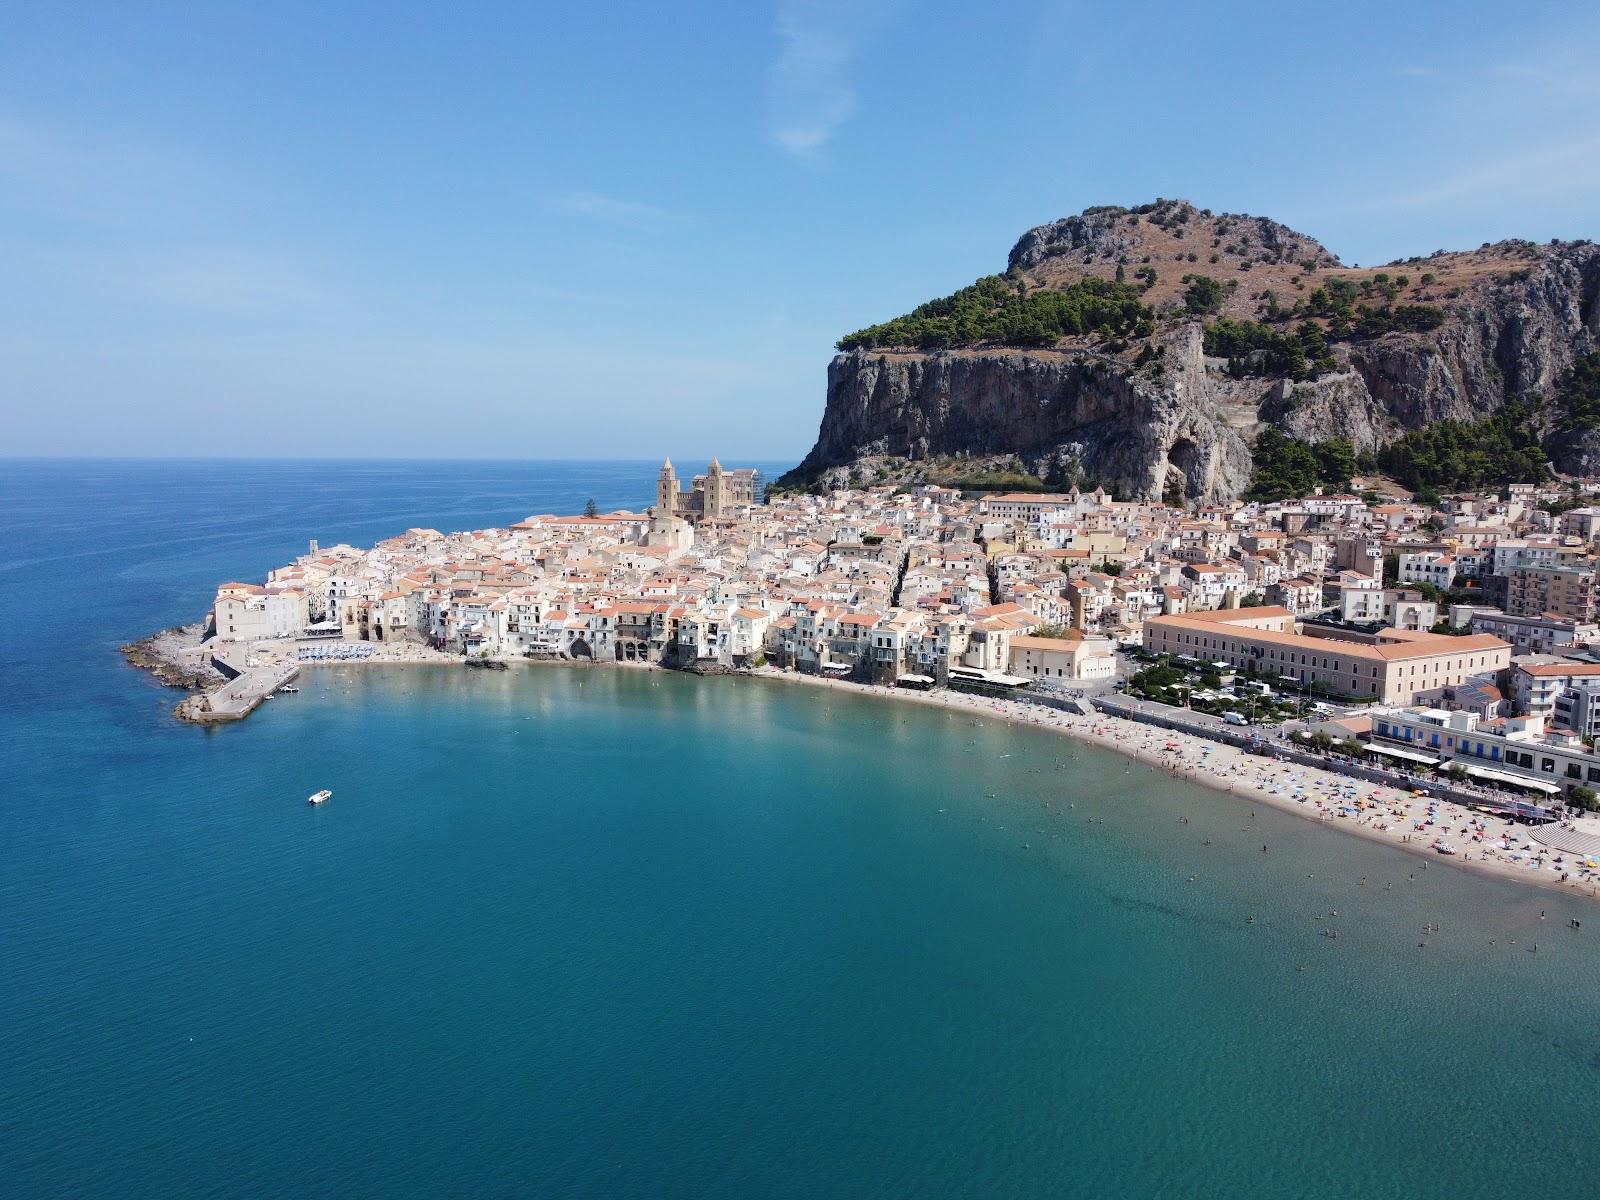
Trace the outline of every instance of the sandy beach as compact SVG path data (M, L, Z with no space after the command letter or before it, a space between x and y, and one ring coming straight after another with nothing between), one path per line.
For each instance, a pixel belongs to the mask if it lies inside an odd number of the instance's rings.
M1386 843L1427 860L1430 868L1449 865L1589 898L1600 898L1600 868L1587 867L1584 856L1551 850L1529 839L1527 827L1439 799L1415 795L1326 770L1248 753L1229 745L1100 713L1084 717L1023 700L993 699L960 692L920 692L831 680L792 672L763 671L763 677L800 681L809 685L963 711L1047 730L1121 753L1156 770L1349 833ZM1455 853L1440 853L1434 843L1447 843Z

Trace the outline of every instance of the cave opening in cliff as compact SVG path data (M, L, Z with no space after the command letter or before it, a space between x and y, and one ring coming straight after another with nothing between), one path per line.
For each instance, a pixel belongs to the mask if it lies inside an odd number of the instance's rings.
M1182 506L1187 498L1192 494L1199 451L1193 442L1187 439L1178 439L1168 451L1167 460L1168 464L1163 489L1162 499L1164 503L1176 507Z

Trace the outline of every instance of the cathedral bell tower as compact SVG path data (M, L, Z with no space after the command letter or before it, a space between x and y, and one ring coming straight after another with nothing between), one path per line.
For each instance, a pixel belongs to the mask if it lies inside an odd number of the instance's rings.
M727 498L723 470L718 459L714 457L709 465L705 480L703 514L709 519L720 519L724 514Z
M669 458L664 461L658 476L656 499L657 508L664 514L670 516L676 512L679 494L679 484L672 464Z

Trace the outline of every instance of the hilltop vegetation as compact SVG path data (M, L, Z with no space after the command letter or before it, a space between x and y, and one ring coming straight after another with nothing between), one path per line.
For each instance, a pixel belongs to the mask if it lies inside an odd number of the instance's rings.
M1338 368L1329 345L1401 332L1428 332L1448 319L1447 305L1481 277L1511 275L1517 258L1538 253L1530 243L1485 248L1474 255L1437 255L1408 261L1427 270L1361 270L1345 267L1314 240L1264 218L1199 210L1186 201L1162 200L1132 208L1101 207L1029 232L1013 249L1006 275L985 276L966 288L840 338L837 349L943 350L987 345L1028 348L1053 346L1065 339L1096 338L1116 354L1165 327L1212 316L1220 319L1207 330L1208 352L1229 358L1234 377L1273 376L1309 379Z
M1379 452L1377 459L1381 470L1411 489L1471 489L1517 482L1542 482L1550 477L1548 458L1537 431L1537 413L1527 405L1512 403L1486 419L1475 421L1444 420L1409 432Z
M1244 498L1269 502L1311 495L1318 486L1347 491L1351 477L1359 471L1379 470L1419 495L1436 497L1439 492L1502 486L1514 482L1542 483L1551 477L1548 458L1538 433L1539 415L1532 407L1512 402L1490 417L1479 421L1444 420L1407 433L1374 455L1356 455L1348 439L1334 438L1314 443L1288 437L1270 426L1259 435L1253 449L1253 475Z
M1356 470L1380 470L1422 497L1432 497L1443 491L1497 487L1512 483L1541 483L1552 478L1547 440L1540 431L1551 430L1551 437L1600 429L1600 351L1579 356L1556 390L1553 409L1536 402L1512 402L1480 421L1444 420L1406 433L1372 456L1354 457L1348 441L1339 437L1314 444L1285 436L1270 426L1259 435L1253 449L1253 476L1246 498L1270 501L1310 494L1317 485L1343 487ZM1208 328L1208 353L1230 353L1232 344L1219 336L1212 351L1212 333Z
M1258 322L1224 318L1207 326L1204 332L1205 354L1229 358L1229 372L1236 377L1262 375L1283 376L1297 380L1306 379L1337 369L1322 328L1313 322L1304 321L1293 331L1278 331Z
M1600 429L1600 352L1592 352L1578 357L1558 389L1557 396L1561 409L1561 427L1563 431L1579 431Z
M1138 289L1122 282L1088 278L1060 290L1027 291L1022 281L989 275L949 296L920 305L910 313L847 335L837 343L839 349L902 347L941 349L987 342L1017 346L1047 346L1066 336L1099 333L1108 338L1120 336L1148 336L1154 329L1152 312L1140 302Z
M1407 275L1390 276L1387 272L1378 272L1368 279L1331 278L1302 302L1297 301L1291 308L1277 310L1286 319L1306 313L1327 319L1328 335L1334 340L1378 336L1392 332L1433 330L1443 323L1446 314L1440 309L1418 304L1391 304L1402 289L1411 283ZM1387 302L1380 305L1356 304L1357 299L1382 296ZM1278 308L1274 297L1271 308Z
M1312 494L1319 485L1337 490L1347 489L1357 469L1357 456L1349 439L1333 438L1314 444L1286 436L1271 426L1258 436L1253 452L1254 470L1251 484L1245 495L1245 499L1272 502Z

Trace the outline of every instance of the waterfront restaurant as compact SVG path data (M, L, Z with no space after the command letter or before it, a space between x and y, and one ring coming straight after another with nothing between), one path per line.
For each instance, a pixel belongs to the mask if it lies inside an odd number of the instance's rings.
M1474 712L1420 708L1409 708L1386 712L1373 712L1372 719L1373 749L1382 751L1385 743L1403 748L1413 756L1420 754L1444 756L1443 767L1460 766L1471 778L1495 786L1510 784L1554 797L1568 788L1582 785L1600 790L1600 758L1576 735L1563 731L1547 731L1541 715L1483 720Z

